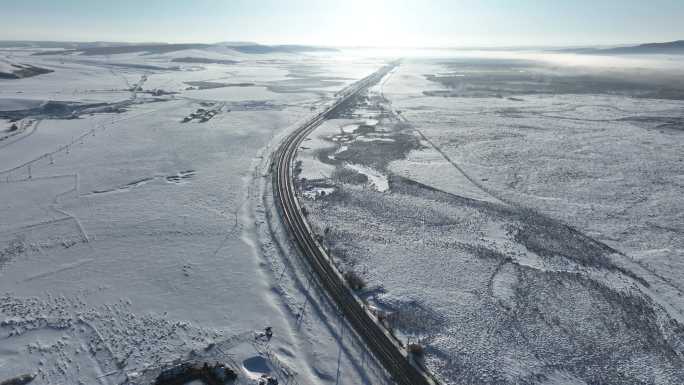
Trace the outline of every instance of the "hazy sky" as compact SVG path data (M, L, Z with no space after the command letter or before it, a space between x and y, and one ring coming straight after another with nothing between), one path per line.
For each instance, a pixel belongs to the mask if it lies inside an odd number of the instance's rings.
M147 41L188 42L253 41L265 43L291 43L356 46L474 46L612 44L675 40L684 39L684 0L423 0L251 0L0 0L0 40Z

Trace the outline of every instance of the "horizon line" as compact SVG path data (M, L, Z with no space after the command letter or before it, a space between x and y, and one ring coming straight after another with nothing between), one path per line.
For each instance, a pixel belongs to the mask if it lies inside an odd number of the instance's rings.
M668 43L684 41L684 38L676 40L652 42L641 42L602 44L556 44L534 45L489 45L483 44L454 45L395 46L389 45L330 45L292 42L288 43L270 43L254 41L241 41L199 42L149 41L127 41L105 40L56 40L34 39L4 39L0 38L0 42L33 43L60 43L83 44L93 43L108 44L119 44L142 45L148 44L189 45L207 45L212 46L238 44L248 44L270 46L299 46L323 48L350 49L458 49L471 50L514 49L518 50L527 49L577 48L589 48L629 46L658 43Z

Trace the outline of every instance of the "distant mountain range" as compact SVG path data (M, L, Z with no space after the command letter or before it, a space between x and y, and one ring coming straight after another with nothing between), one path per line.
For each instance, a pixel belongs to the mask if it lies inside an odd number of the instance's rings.
M52 50L37 53L37 55L69 54L96 55L105 55L129 53L138 53L159 54L190 49L227 48L247 54L326 52L334 52L339 50L331 47L299 45L265 45L252 42L243 42L235 41L210 44L193 43L189 44L182 44L151 42L143 43L108 42L64 42L42 41L0 41L0 48L10 48L14 47L51 49ZM651 54L684 55L684 40L659 43L650 43L631 46L605 47L577 47L551 50L555 52L602 55L646 55ZM499 48L488 48L498 50Z
M137 43L115 42L102 42L98 41L90 42L80 42L58 41L39 41L7 40L0 40L0 48L26 48L63 49L76 49L94 47L120 46L137 45L142 45L163 44L156 42Z
M338 50L334 48L300 45L266 45L250 42L226 42L214 44L191 44L141 43L101 42L62 42L40 41L0 41L0 48L10 48L14 47L51 49L52 50L37 53L37 55L73 54L92 55L105 55L131 53L138 53L159 54L191 49L204 49L216 47L227 48L246 54L291 53L318 52L333 52Z
M227 45L228 48L244 53L258 54L273 53L289 53L312 52L335 52L339 50L335 48L300 45L271 45L249 44L243 44L239 45Z
M658 43L650 43L633 46L629 46L609 48L577 48L557 50L554 52L561 52L585 54L610 55L638 55L656 54L679 55L684 55L684 40L679 40L677 41Z

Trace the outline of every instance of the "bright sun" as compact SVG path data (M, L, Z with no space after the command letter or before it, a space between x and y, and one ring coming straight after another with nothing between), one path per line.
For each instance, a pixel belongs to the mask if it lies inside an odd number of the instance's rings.
M330 40L335 41L337 45L353 45L376 46L405 46L410 43L400 28L400 15L396 13L391 1L381 0L353 0L340 3L335 10L335 20L334 25L329 26Z

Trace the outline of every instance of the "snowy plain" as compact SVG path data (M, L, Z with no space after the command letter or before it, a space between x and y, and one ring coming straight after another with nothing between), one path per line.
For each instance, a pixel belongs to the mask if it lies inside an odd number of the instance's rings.
M298 123L331 101L336 91L376 70L384 60L298 54L249 55L225 49L189 50L160 54L135 53L95 56L74 54L34 56L31 50L3 49L0 54L14 61L49 68L54 72L24 79L0 80L0 110L8 118L0 121L0 131L9 132L15 118L22 126L0 145L0 380L28 373L36 374L35 384L105 384L142 383L163 364L219 346L238 367L243 383L253 381L266 366L278 375L297 374L287 380L302 384L384 383L385 375L364 354L359 342L351 342L333 307L310 287L279 244L287 244L287 236L269 228L278 224L271 207L266 207L269 157L280 139ZM254 344L254 333L270 325L276 334L268 344ZM200 109L216 111L209 121L183 120ZM227 64L174 62L174 58L210 58ZM218 88L200 89L191 82L220 83Z
M633 60L590 58L563 64L563 58L469 53L447 57L406 59L398 69L347 110L312 133L300 152L302 200L313 224L343 271L352 271L366 282L359 294L376 307L392 314L394 333L406 341L418 341L425 346L425 363L444 383L533 384L678 384L684 381L684 278L681 274L684 150L681 70L672 65L635 67ZM388 181L387 189L377 189L377 174ZM362 126L367 118L380 121L376 125ZM363 129L345 130L351 122ZM311 194L324 188L327 194ZM371 169L375 177L361 171Z
M367 284L361 294L371 305L393 314L395 335L426 345L425 363L444 383L677 384L684 381L683 353L682 194L683 161L681 75L671 60L601 58L559 55L441 52L433 58L416 54L335 119L324 122L302 145L297 166L303 201L310 219L343 270L354 270ZM3 62L29 64L55 72L0 82L0 164L0 379L35 372L37 384L148 384L163 363L192 356L224 359L238 368L245 384L266 372L304 384L380 384L389 381L294 254L273 203L269 157L286 134L332 100L336 91L379 68L389 57L367 52L348 54L245 54L221 47L162 53L33 55L34 49L0 49ZM254 333L272 325L276 336L267 344L254 341ZM208 121L183 121L201 109L214 111Z

